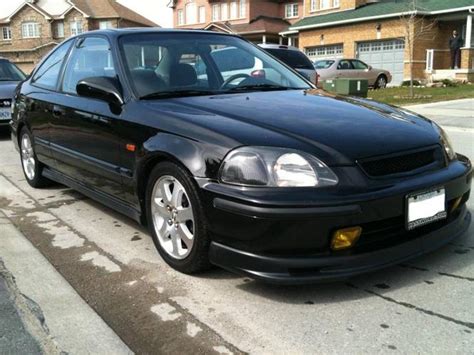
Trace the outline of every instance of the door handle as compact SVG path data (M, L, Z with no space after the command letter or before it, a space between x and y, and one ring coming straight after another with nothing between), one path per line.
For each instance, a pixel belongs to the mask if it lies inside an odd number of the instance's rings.
M61 118L60 117L65 115L65 110L62 108L58 106L54 105L52 111L52 115L57 118Z

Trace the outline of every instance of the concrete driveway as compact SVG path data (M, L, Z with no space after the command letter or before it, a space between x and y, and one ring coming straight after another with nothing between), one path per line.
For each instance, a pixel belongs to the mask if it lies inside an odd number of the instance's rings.
M133 351L139 353L330 353L473 353L474 339L474 227L453 243L436 252L418 259L343 283L294 287L270 286L217 269L196 277L187 276L173 271L159 257L147 232L133 221L69 189L59 186L38 190L31 189L24 180L18 156L6 134L0 140L0 209L16 227L120 338ZM432 117L445 126L452 138L456 149L474 160L473 100L409 108ZM0 248L0 257L18 280L28 280L28 258L19 261L13 242ZM44 312L47 324L58 317L48 300L35 300ZM40 277L35 281L40 288L49 281ZM474 205L472 197L468 207L474 212ZM34 289L30 288L29 297L34 299ZM53 337L56 331L50 327Z

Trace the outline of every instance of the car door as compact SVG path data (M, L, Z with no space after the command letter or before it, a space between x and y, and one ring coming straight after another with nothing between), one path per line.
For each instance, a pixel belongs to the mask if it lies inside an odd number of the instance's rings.
M19 115L27 118L29 128L33 134L35 147L35 151L39 160L49 166L54 167L56 162L53 157L50 147L50 131L53 109L55 103L60 102L61 99L57 92L60 74L66 58L74 41L69 40L57 47L41 64L38 69L34 71L32 79L24 84L26 95L19 97L17 106L20 110Z
M104 101L78 96L76 86L82 79L94 77L116 77L115 67L110 44L107 38L99 36L85 36L77 39L72 50L64 70L61 87L61 102L56 103L53 108L53 117L51 127L51 148L59 171L97 191L106 193L121 198L122 190L122 183L120 166L119 141L117 134L118 122L121 113L112 110L109 104Z
M335 78L357 78L357 73L353 68L352 64L350 60L346 60L342 59L344 60L340 60L337 66Z
M367 64L359 60L351 60L354 70L357 74L357 78L364 79L368 80L368 85L373 85L375 81L376 77Z

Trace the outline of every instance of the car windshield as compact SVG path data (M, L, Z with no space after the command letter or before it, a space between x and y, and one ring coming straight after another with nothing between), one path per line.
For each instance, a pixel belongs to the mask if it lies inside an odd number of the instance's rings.
M335 61L333 60L319 60L321 61L317 61L314 63L314 67L317 69L327 69L333 65Z
M295 50L282 49L270 48L264 49L273 55L289 66L296 69L308 69L312 70L314 69L310 60L306 56L305 54L299 51Z
M21 81L25 79L25 74L17 67L13 64L7 61L0 61L0 81Z
M308 83L262 50L246 41L236 37L218 34L162 32L158 33L134 34L122 36L120 40L121 51L130 80L138 96L142 99L237 93L257 91L311 89Z

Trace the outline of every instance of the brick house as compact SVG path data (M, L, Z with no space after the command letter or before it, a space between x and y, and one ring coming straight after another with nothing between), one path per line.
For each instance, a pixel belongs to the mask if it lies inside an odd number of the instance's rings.
M414 40L414 48L412 61L414 77L418 79L432 79L451 78L474 81L474 55L472 29L472 20L474 8L474 0L417 0L415 11L410 11L410 0L304 0L304 18L290 26L288 30L279 33L284 36L294 36L298 34L300 47L312 60L337 57L358 58L373 66L390 70L394 77L393 84L399 84L409 77L410 53L407 45L405 27L400 16L412 13L424 22L428 30ZM450 70L450 56L448 44L449 37L455 28L462 35L464 46L461 51L461 69ZM409 31L411 38L418 32L411 27Z
M302 18L304 11L304 0L184 0L172 0L169 5L173 8L174 28L192 28L205 29L238 34L252 41L259 43L282 43L283 37L278 34L287 30L289 26ZM290 44L297 45L297 36L293 38L289 36ZM289 39L285 39L286 44Z
M51 6L52 1L40 0L27 0L6 18L0 19L0 57L4 57L15 63L25 72L30 72L42 57L56 45L66 38L86 31L105 28L144 27L158 26L149 20L113 0L57 0L53 2L55 6Z

